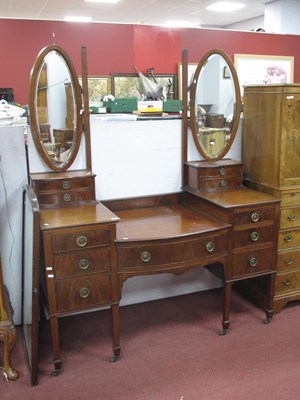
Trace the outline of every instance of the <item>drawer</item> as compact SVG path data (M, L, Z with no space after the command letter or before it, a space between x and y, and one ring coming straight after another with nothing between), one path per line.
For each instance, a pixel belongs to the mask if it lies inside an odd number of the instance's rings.
M95 276L87 278L86 277L57 281L55 285L57 305L57 312L64 312L83 309L93 307L111 302L112 301L111 284L111 279L109 275L107 276Z
M110 245L110 230L96 230L94 231L83 231L70 234L59 234L52 236L52 248L54 253L76 250L82 250L87 248L91 248L101 246Z
M227 252L227 234L223 234L217 236L187 240L183 240L170 243L162 242L155 244L149 242L137 245L119 246L117 248L118 262L118 269L136 268L140 267L144 268L165 265L166 267L176 264L195 261L199 260L200 263L203 258L218 256L216 255Z
M242 252L233 256L233 265L232 278L240 278L253 275L259 274L265 272L269 272L273 270L272 263L272 256L273 248L269 247L264 249L252 250L248 252Z
M91 201L95 199L94 191L93 188L79 188L76 190L70 190L62 192L62 191L55 192L49 193L51 192L44 192L39 194L39 202L41 206L50 205L69 205L73 203L77 203L82 202Z
M71 277L79 275L94 273L99 272L109 272L111 268L111 252L109 247L102 250L83 252L77 252L74 254L68 254L54 257L54 268L55 278L60 278Z
M260 244L273 242L274 236L274 228L272 224L271 226L267 226L263 227L257 226L250 229L238 230L234 231L234 248L237 248L247 246L251 246Z
M231 187L241 185L242 181L241 177L239 176L230 176L232 177L227 176L229 177L215 178L216 179L208 178L209 179L201 178L199 177L197 189L201 190L214 189L219 189Z
M260 208L256 207L251 210L239 212L234 216L234 225L256 224L258 223L265 222L274 221L275 215L275 208L270 206L268 207Z
M291 291L298 290L300 291L300 271L293 271L295 272L290 272L281 274L277 274L276 281L275 291L276 295L281 294L287 293Z
M300 247L300 229L296 229L294 230L287 230L281 231L279 232L278 243L278 249L280 250L285 249L289 249Z
M288 207L299 206L300 204L300 192L292 192L288 193L281 193L281 206L284 207Z
M280 229L284 229L295 228L300 227L300 207L296 208L281 209L280 225Z
M300 269L300 249L298 250L291 251L279 252L278 255L277 268L278 272L285 272L290 271L296 269Z
M59 190L65 191L94 186L94 177L81 177L83 178L63 179L48 180L35 181L34 184L37 193L46 192L61 191Z

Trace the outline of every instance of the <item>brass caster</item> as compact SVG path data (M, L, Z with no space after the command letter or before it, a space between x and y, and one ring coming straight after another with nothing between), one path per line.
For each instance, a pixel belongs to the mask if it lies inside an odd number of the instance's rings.
M118 361L120 357L118 356L113 356L110 358L110 362L113 363Z
M267 325L268 324L271 322L271 318L266 318L263 322L263 324Z
M220 336L225 336L228 331L228 329L221 329L219 333Z
M62 370L55 370L51 372L50 376L53 377L57 377L58 375L61 371Z

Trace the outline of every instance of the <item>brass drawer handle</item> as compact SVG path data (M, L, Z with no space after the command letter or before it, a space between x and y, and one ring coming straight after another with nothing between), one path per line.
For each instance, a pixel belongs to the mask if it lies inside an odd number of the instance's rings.
M81 270L85 270L89 268L89 264L90 265L88 260L86 259L80 259L78 263L78 265Z
M225 187L227 185L227 181L224 179L223 178L220 182L220 186L223 187Z
M296 218L295 214L290 214L288 217L288 219L289 221L293 222L297 219Z
M71 195L69 194L64 194L63 199L65 202L69 202L71 199Z
M291 282L289 279L287 279L283 281L283 285L288 286L292 283Z
M257 222L260 220L260 216L259 213L255 212L254 211L251 215L251 217L250 217L252 222L256 223Z
M255 267L257 264L257 259L255 257L251 257L253 258L250 258L249 262L249 266L251 267Z
M284 237L284 241L287 242L291 242L293 238L292 235L287 235L285 236Z
M226 174L226 169L225 168L221 168L219 171L219 173L221 176L225 176Z
M291 265L293 262L292 258L288 258L284 260L284 263L288 265Z
M71 186L69 181L64 181L62 184L62 188L66 190L71 188L69 187Z
M209 241L206 245L206 250L209 252L213 252L214 248L214 243L210 242Z
M81 288L79 292L79 296L82 298L87 298L90 294L90 290L88 288L84 287L82 288Z
M255 232L251 232L250 237L250 239L254 242L258 241L260 236L259 237L259 233L254 231Z
M141 254L141 258L142 262L144 262L145 263L150 261L151 257L151 256L150 252L146 251L143 251Z
M82 235L83 236L79 236L76 238L76 242L79 247L83 247L86 246L87 242L88 241L86 237Z

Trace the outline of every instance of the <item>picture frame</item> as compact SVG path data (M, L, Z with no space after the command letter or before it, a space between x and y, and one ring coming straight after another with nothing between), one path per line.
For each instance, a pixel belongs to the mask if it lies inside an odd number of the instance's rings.
M242 54L234 54L234 63L240 83L241 94L243 95L243 85L260 84L264 85L268 84L285 83L293 83L294 77L294 56L280 56L264 55Z
M230 77L231 77L229 68L226 66L224 66L223 73L223 79L230 79Z
M178 63L178 97L181 101L182 99L182 63ZM196 70L198 63L188 63L188 87L190 87L191 83L192 80ZM189 100L189 92L188 94L188 102Z
M140 100L142 96L143 90L142 86L141 81L138 74L132 73L116 73L111 75L111 94L117 98L136 97ZM170 94L172 99L178 99L178 91L177 76L174 74L154 74L154 77L158 84L162 86L163 90L166 95L168 94L169 86L170 85L171 92ZM150 74L143 74L149 79L153 80Z
M89 103L92 104L98 104L103 97L107 95L111 94L111 77L109 76L88 76L88 81ZM78 76L80 85L82 85L82 78Z

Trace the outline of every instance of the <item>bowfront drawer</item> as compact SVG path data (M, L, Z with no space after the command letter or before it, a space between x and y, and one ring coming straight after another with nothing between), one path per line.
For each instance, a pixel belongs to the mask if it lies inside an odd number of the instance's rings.
M281 209L280 228L281 229L283 229L296 228L300 226L300 208L291 208L287 209Z
M75 203L85 202L94 200L94 192L92 188L79 188L75 191L70 190L62 192L61 191L57 192L49 193L51 192L46 192L40 193L39 197L39 201L40 205L45 206L50 205L54 206L63 205L67 205Z
M56 292L57 312L64 312L83 309L111 302L112 301L110 276L94 276L89 278L84 277L80 278L56 281L55 288Z
M249 276L258 274L264 272L272 271L272 247L266 249L254 250L247 252L243 252L234 255L233 260L233 265L232 278L241 278L245 276Z
M250 229L240 230L234 232L234 246L235 248L254 245L273 242L274 230L273 226L261 227L257 226Z
M214 189L219 189L237 186L241 184L241 180L240 176L231 176L233 177L227 176L228 177L224 176L225 177L213 179L211 178L206 179L204 178L199 178L198 184L198 188L201 190Z
M36 186L38 192L40 193L45 192L61 191L65 191L88 187L93 187L94 185L94 177L82 177L84 178L68 179L61 179L51 180L47 181L47 180L36 182L35 183L35 188Z
M300 288L300 271L294 271L296 272L291 272L280 274L277 275L276 280L276 285L275 289L276 295L281 294L295 290L299 290Z
M296 229L294 230L290 230L280 231L279 233L278 244L278 248L279 250L283 249L287 249L291 248L300 247L300 229Z
M85 252L77 252L74 254L68 254L54 257L54 268L55 278L62 278L94 273L99 272L109 272L111 268L111 255L110 248L108 247L101 250Z
M163 242L157 244L153 244L150 242L136 246L119 246L117 250L118 258L118 265L119 269L136 268L140 267L144 268L165 265L169 265L200 260L200 261L204 258L217 256L217 255L227 251L227 234L223 234L216 236L203 238L199 239L183 240L171 243Z
M275 208L270 206L266 208L256 208L252 210L248 211L239 212L235 215L234 220L234 224L237 225L255 224L259 223L264 222L274 221L275 217Z
M76 250L81 250L87 248L91 248L101 246L105 246L110 244L110 230L96 230L94 231L85 231L79 232L72 234L64 234L60 235L58 234L52 237L52 248L54 253Z
M300 248L299 250L280 252L278 253L278 257L277 268L278 272L283 272L292 270L300 268Z

